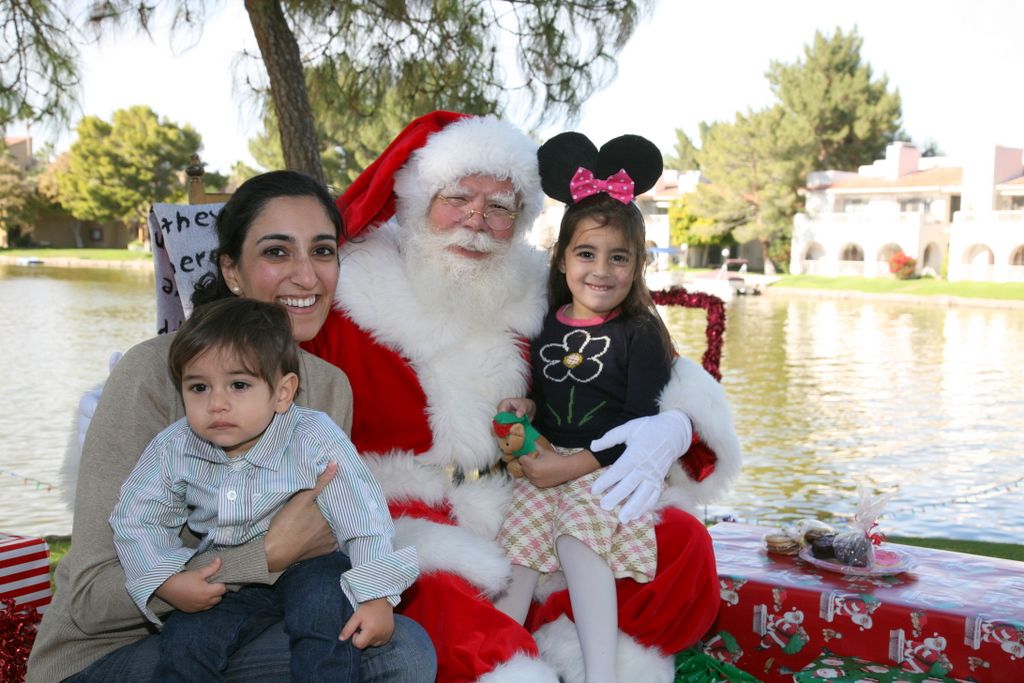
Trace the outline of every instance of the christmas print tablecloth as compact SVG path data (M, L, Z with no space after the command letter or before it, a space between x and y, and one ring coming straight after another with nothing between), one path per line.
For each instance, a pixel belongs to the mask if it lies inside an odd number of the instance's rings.
M865 577L841 574L818 568L797 558L766 553L762 538L770 528L723 522L711 528L718 567L722 608L716 625L706 641L704 651L766 681L788 681L825 650L843 657L858 657L912 673L982 682L1024 681L1024 563L907 546L897 546L917 562L912 570L898 575Z
M888 666L855 657L840 657L827 653L818 657L792 678L797 683L810 683L818 681L827 681L831 683L946 683L953 680L948 678L908 672L898 667Z

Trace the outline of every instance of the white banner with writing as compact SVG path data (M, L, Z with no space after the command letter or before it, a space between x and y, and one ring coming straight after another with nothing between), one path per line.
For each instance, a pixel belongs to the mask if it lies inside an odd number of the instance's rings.
M223 204L184 205L173 204L153 204L148 218L154 263L157 305L157 334L175 331L191 312L191 295L196 283L205 273L215 271L217 240L215 219Z

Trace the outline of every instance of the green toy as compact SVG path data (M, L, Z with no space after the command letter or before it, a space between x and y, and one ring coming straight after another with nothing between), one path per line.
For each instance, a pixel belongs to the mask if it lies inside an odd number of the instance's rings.
M547 449L551 448L550 442L533 427L528 417L524 416L520 417L512 412L499 412L492 421L492 427L509 473L516 477L523 477L522 467L515 459L528 455L536 456L538 444Z
M541 438L543 446L546 440L532 425L527 416L518 417L514 412L500 412L494 418L492 422L494 432L498 439L499 447L503 453L519 457L535 452L537 440Z

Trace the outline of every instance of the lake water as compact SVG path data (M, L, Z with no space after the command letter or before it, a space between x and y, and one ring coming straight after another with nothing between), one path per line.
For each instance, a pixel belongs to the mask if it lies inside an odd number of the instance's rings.
M732 405L745 457L743 474L726 500L706 510L708 518L729 514L742 520L773 523L809 516L825 519L848 516L855 507L858 482L875 492L897 490L881 521L887 533L1016 542L1024 537L1023 477L1019 434L1024 433L1024 365L1016 360L1024 343L1024 310L943 307L874 301L797 298L774 292L767 296L738 299L730 304L722 365L723 383ZM107 355L144 339L156 331L152 275L139 272L0 266L0 380L8 405L0 414L0 531L38 534L69 533L71 520L59 493L60 466L79 395L106 375ZM704 349L703 311L668 309L665 316L682 350L698 361Z

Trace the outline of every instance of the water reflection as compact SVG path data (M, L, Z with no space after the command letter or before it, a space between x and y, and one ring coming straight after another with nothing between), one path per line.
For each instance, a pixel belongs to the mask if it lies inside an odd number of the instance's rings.
M1024 512L1015 504L1024 489L1019 464L1019 435L1024 429L1024 365L1013 362L1015 350L1024 347L1024 310L952 309L900 303L805 299L775 294L738 300L730 305L722 369L724 387L731 400L745 456L743 475L727 499L706 512L770 523L809 515L824 519L852 512L857 482L879 491L900 487L882 522L889 533L969 538L1018 542L1024 535ZM78 395L105 376L108 352L125 349L152 334L155 320L152 275L130 271L0 267L0 381L9 400L0 415L0 467L55 484ZM71 521L56 491L47 492L0 474L0 530L28 533L67 533ZM683 352L698 360L705 349L703 311L666 309L665 316Z
M155 332L155 310L152 274L136 271L0 266L0 375L6 406L0 413L0 468L50 484L58 484L60 467L77 402L83 391L105 378L109 353L124 350ZM0 471L0 530L21 533L68 533L71 521L58 492Z
M855 486L860 482L877 491L899 488L882 521L890 533L958 537L1018 542L1024 530L1024 513L1014 503L1024 486L1018 466L1016 435L1024 424L1020 387L1024 379L1024 368L1010 361L1024 339L1024 312L1015 310L953 309L899 303L788 298L773 293L767 297L739 300L730 306L722 368L724 385L733 404L745 454L744 476L724 503L709 510L709 514L728 513L765 522L812 516L825 519L850 513L856 502ZM688 311L668 311L671 328L686 349L701 349L704 340L699 315Z

